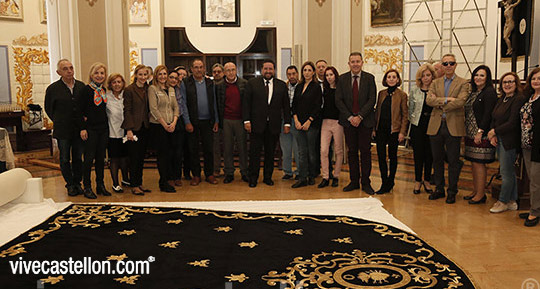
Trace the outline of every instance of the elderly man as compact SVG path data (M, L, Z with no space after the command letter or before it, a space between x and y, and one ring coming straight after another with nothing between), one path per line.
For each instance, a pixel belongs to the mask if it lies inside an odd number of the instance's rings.
M66 183L67 192L69 196L74 196L84 193L81 187L82 173L82 163L83 145L78 125L80 116L80 112L78 108L78 102L81 91L85 86L84 83L74 78L74 69L72 63L66 59L61 59L57 64L57 73L61 78L47 87L45 97L45 109L48 116L54 123L53 137L57 140L60 157L60 166L63 177Z
M221 174L221 143L223 139L223 134L222 130L218 130L220 131L214 132L213 141L214 165L214 175L219 178ZM223 65L219 63L215 63L212 67L212 73L214 84L216 88L216 99L222 98L225 92L224 79L224 69Z
M224 93L217 95L218 99L218 108L221 130L223 134L224 150L224 172L225 174L224 183L231 183L234 179L234 144L238 148L239 156L239 162L241 177L243 181L248 182L247 150L246 135L244 128L242 116L242 98L243 100L247 80L238 77L236 64L229 62L224 65L225 76L224 81L221 85L223 88Z
M205 67L204 62L200 59L195 59L191 64L192 75L184 80L186 92L186 102L189 117L184 118L185 123L188 134L189 143L191 158L191 165L193 177L190 184L193 186L199 185L201 178L201 169L199 155L199 144L202 144L204 163L204 171L207 183L218 184L213 174L214 170L213 165L213 133L217 132L219 120L217 112L214 84L213 81L205 77Z
M444 77L440 78L434 80L429 89L426 101L428 105L433 107L428 127L427 133L430 137L433 156L433 164L436 189L429 197L430 201L445 197L444 160L445 153L447 156L449 165L448 170L448 191L446 203L450 204L455 203L455 197L458 192L458 181L461 168L463 164L460 160L460 150L461 138L466 135L465 124L465 116L464 105L466 101L470 90L470 86L467 80L456 75L455 70L457 66L456 57L452 54L447 54L442 57L441 63L443 67Z

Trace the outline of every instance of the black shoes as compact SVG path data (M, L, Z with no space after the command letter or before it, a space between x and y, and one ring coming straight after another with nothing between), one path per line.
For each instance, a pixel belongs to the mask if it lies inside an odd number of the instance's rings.
M310 177L308 179L308 185L314 185L315 183L315 179Z
M83 192L84 196L89 199L96 199L97 197L94 193L91 188L85 188Z
M321 183L318 186L318 188L322 188L326 187L330 184L328 179L322 179Z
M374 195L375 193L375 192L371 186L370 184L365 184L367 185L362 185L362 191L363 191L368 194L370 195Z
M472 200L476 194L475 192L474 194L468 195L463 197L464 200Z
M226 175L224 179L223 183L227 184L232 182L234 180L234 176L232 175Z
M176 192L176 189L174 187L167 183L160 185L160 191L168 193L172 193Z
M445 195L444 191L437 191L436 189L436 191L429 195L429 200L438 200L436 199L444 198L445 196Z
M392 181L383 181L383 182L380 189L374 193L379 194L385 194L391 192L393 188L394 184L394 182Z
M79 193L76 189L75 186L68 186L67 189L68 196L75 196L79 195Z
M257 186L257 182L255 181L250 181L249 183L249 187L252 188L256 187Z
M468 200L468 203L471 204L482 204L486 203L487 199L487 195L484 195L480 200L476 201L475 202L472 198Z
M246 175L242 175L241 180L247 183L249 183L249 179Z
M282 180L288 180L293 179L293 175L285 174L282 178Z
M456 195L454 194L448 194L448 195L445 202L448 204L454 204L456 200Z
M308 182L305 178L304 180L299 180L290 187L293 188L298 188L303 187L308 185Z
M332 182L331 186L334 187L338 187L339 185L339 179L337 178L332 178Z
M428 194L432 194L433 192L433 190L432 189L428 189L426 186L426 183L424 182L422 182L422 184L424 188L424 189Z
M537 225L539 223L540 217L537 217L531 220L527 217L527 219L525 219L524 226L529 227L533 227Z
M529 213L527 212L523 213L520 213L519 216L520 219L527 219L529 215Z
M357 183L350 182L348 185L343 188L343 192L347 192L355 190L360 189L360 185Z
M264 183L269 186L273 186L274 184L274 182L269 178L265 178L264 180L263 178L263 183Z
M106 189L104 185L105 184L99 184L101 185L97 185L96 189L96 193L99 195L107 196L111 196L111 193L108 191Z

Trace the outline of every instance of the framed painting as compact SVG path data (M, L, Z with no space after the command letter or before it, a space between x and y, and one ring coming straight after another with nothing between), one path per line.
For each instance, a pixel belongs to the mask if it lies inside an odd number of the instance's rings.
M22 0L3 0L1 1L0 2L0 19L15 20L23 20L23 15Z
M240 0L201 0L201 27L240 27Z
M46 0L39 0L39 5L40 19L40 23L45 24L47 23L47 13Z
M129 0L128 5L128 10L129 18L128 25L143 25L150 26L150 0Z
M403 0L370 0L371 18L371 27L392 26L401 26L403 22Z
M499 7L502 9L500 17L501 24L500 37L500 42L501 60L510 60L514 51L515 51L517 56L526 56L527 46L529 46L529 52L530 50L530 41L527 45L527 36L531 37L532 23L532 18L531 11L527 6L535 4L534 1L530 2L532 0L504 0L499 2Z

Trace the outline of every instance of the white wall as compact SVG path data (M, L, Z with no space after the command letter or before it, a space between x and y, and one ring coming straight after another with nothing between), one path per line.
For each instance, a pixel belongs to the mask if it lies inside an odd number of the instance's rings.
M162 38L163 32L163 24L162 10L163 0L150 0L150 26L129 26L128 30L129 32L129 41L136 43L136 47L131 47L131 49L137 50L139 58L137 60L140 64L141 48L156 48L158 55L158 61L164 63L163 48L163 42ZM177 12L171 11L174 15L178 16ZM164 1L175 3L181 1Z

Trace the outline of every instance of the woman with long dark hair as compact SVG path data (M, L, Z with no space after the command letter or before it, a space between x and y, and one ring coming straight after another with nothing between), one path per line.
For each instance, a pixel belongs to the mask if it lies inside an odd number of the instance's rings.
M471 161L472 165L473 193L469 196L465 196L464 199L469 200L469 204L478 204L485 203L487 198L485 194L487 171L486 164L491 163L495 161L495 152L496 148L492 146L487 136L491 123L492 113L497 101L497 95L493 85L491 71L486 65L480 65L474 69L471 78L471 92L465 104L465 126L466 130L465 143L465 159Z
M310 61L304 63L301 70L302 76L300 81L296 88L292 106L292 113L296 130L293 130L298 143L299 155L299 160L298 164L299 170L299 179L296 183L292 185L292 189L315 184L315 179L320 165L317 156L321 150L316 146L319 130L316 120L320 117L320 113L322 101L322 93L319 84L314 79L315 65Z
M330 175L329 170L329 156L330 145L333 137L334 143L334 148L336 156L336 163L331 186L336 188L339 184L339 177L343 163L344 153L344 146L343 142L344 138L344 128L338 123L339 117L339 111L335 104L335 97L336 85L338 81L339 75L335 67L330 66L325 69L325 74L323 83L324 87L324 91L323 96L324 102L321 115L322 119L321 134L321 144L320 155L322 171L322 181L318 186L320 189L329 185L329 179Z

